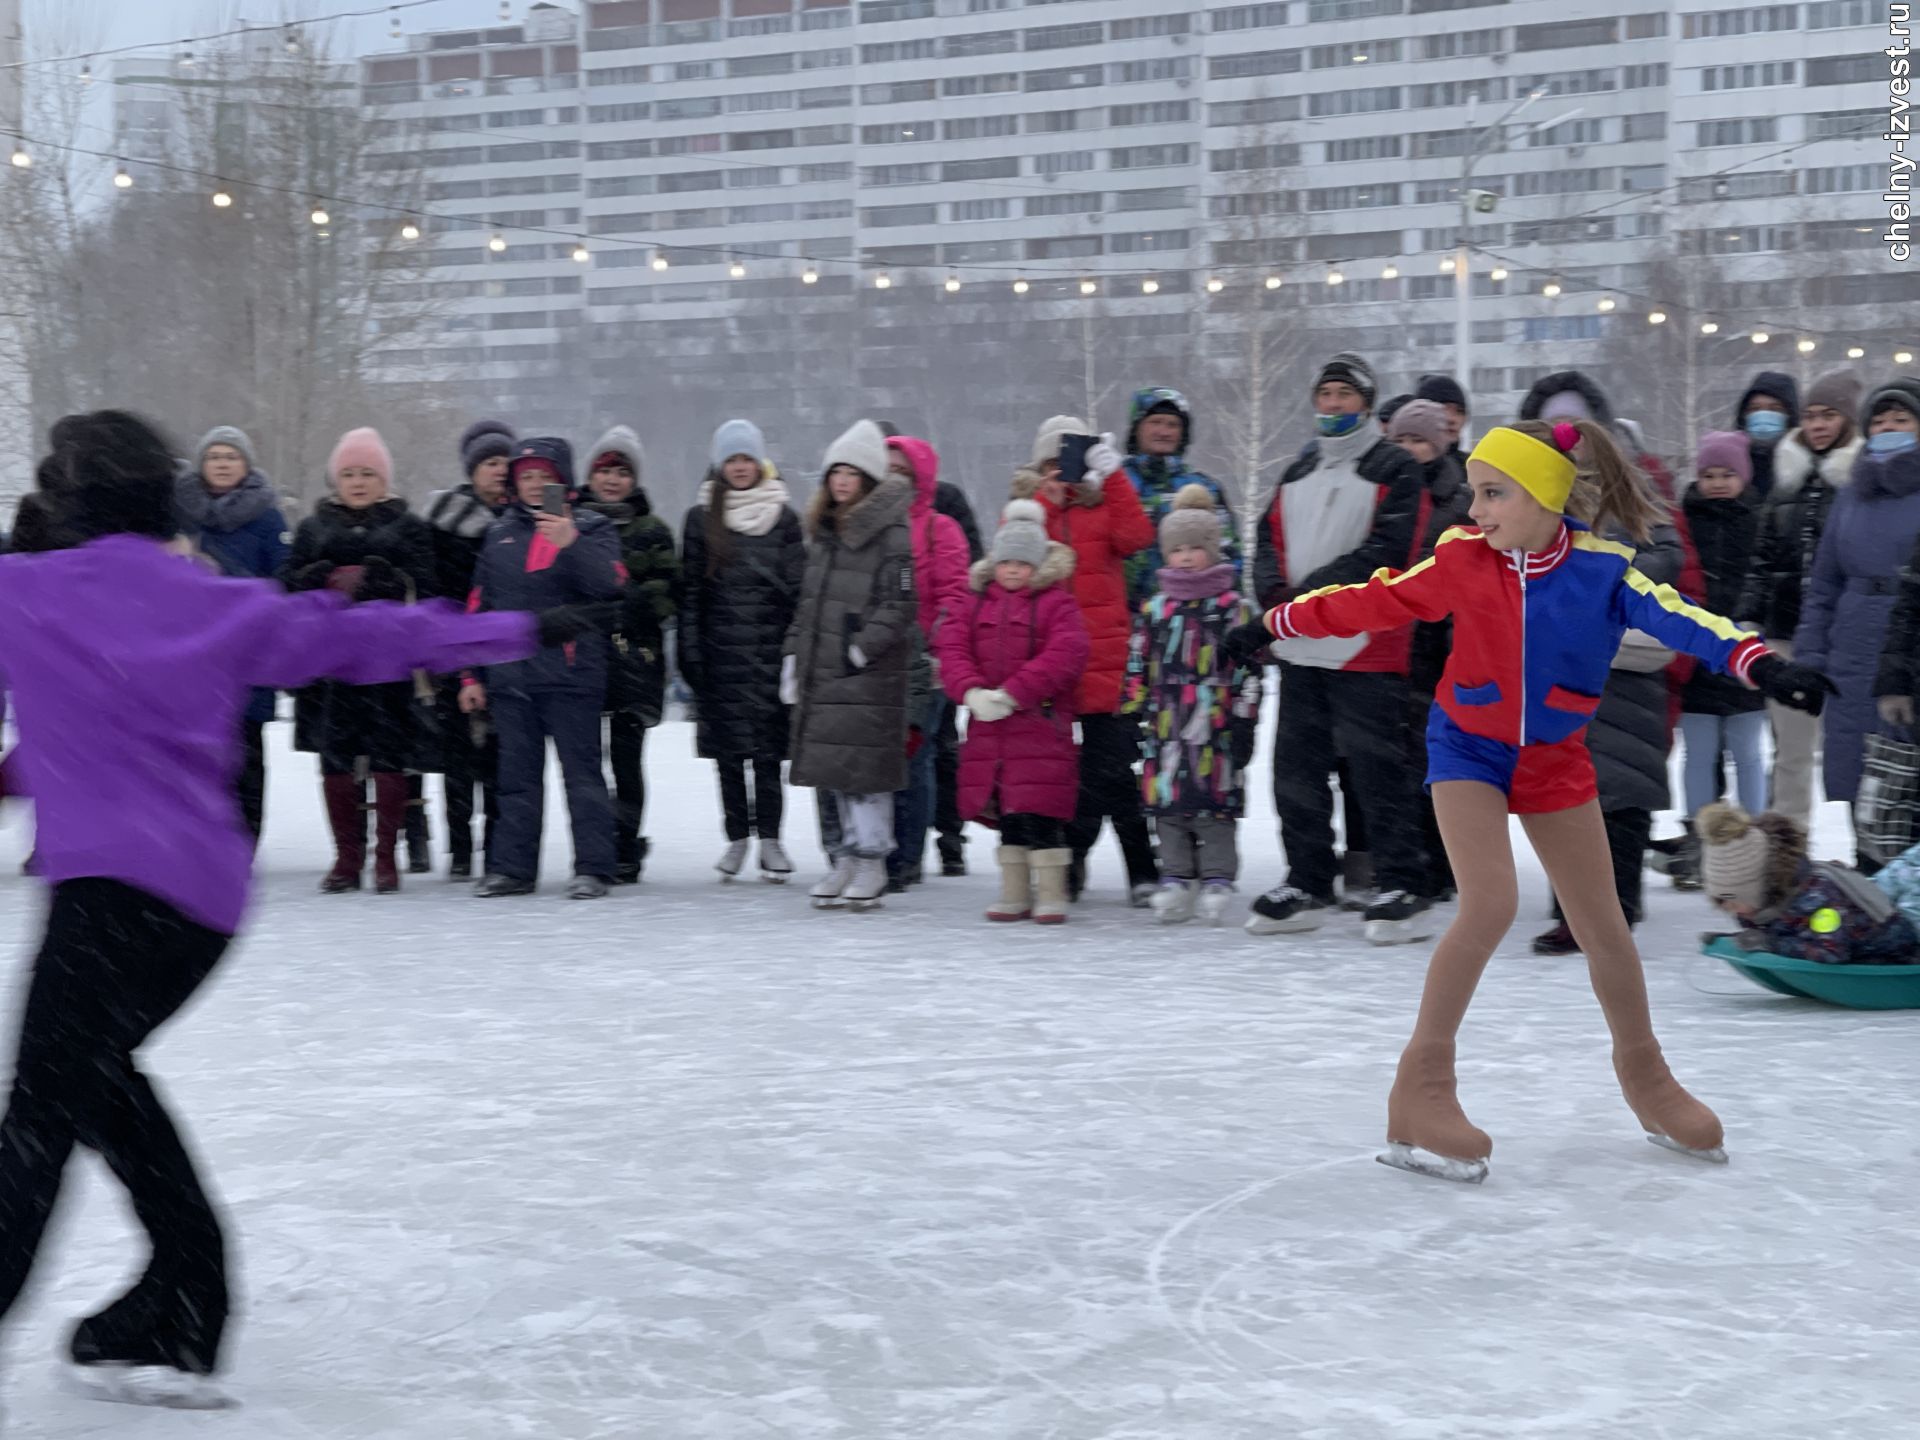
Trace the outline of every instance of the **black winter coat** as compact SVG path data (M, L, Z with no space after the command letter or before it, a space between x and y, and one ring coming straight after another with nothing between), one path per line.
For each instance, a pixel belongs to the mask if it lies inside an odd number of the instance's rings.
M1807 446L1803 433L1797 429L1781 440L1772 452L1774 483L1763 508L1755 557L1746 590L1731 617L1758 626L1767 638L1791 640L1799 622L1803 592L1836 493L1847 484L1862 443L1856 432L1828 451L1816 453Z
M1617 659L1602 693L1602 701L1587 731L1587 743L1594 763L1602 811L1633 809L1664 810L1671 806L1668 764L1672 735L1669 719L1669 679L1665 666L1648 672L1621 667ZM1671 522L1656 525L1648 542L1636 546L1635 568L1654 584L1676 584L1687 560L1679 531ZM1622 543L1632 543L1624 535L1610 536Z
M464 605L472 589L474 574L488 529L502 511L482 503L469 482L448 490L433 493L422 516L431 531L436 594Z
M690 509L683 528L678 644L679 672L697 697L697 747L699 756L714 759L786 759L789 747L789 711L778 699L783 646L797 607L807 559L801 521L791 507L779 502L776 520L764 534L751 534L729 529L730 552L714 574L708 575L710 555L706 535L706 506Z
M431 532L401 498L393 497L356 511L329 496L298 527L280 580L291 591L322 589L334 584L333 572L375 562L379 573L391 566L392 578L364 574L351 599L413 602L436 594ZM366 755L375 770L390 771L418 767L424 734L415 710L416 688L412 682L364 686L325 681L296 692L295 747L341 762Z
M967 541L971 563L977 562L986 553L972 507L965 494L958 486L946 481L936 483L934 506L935 512L953 518L959 525Z
M572 518L578 534L573 544L553 552L548 563L529 569L537 532L533 511L518 501L509 504L489 530L476 572L474 586L481 610L535 612L621 598L623 590L619 536L613 525L602 516L576 507ZM611 645L606 633L589 632L568 645L544 647L529 659L486 669L487 688L509 694L562 693L590 699L597 708L604 703Z
M1683 498L1683 509L1701 564L1706 587L1705 608L1719 615L1732 616L1738 609L1753 567L1761 518L1761 499L1750 486L1732 499L1706 499L1696 485L1689 486ZM1688 713L1724 716L1759 712L1765 708L1764 695L1736 679L1698 665L1682 690L1682 709Z
M637 488L627 501L612 503L583 499L579 508L600 515L616 527L626 576L621 625L613 638L612 668L607 701L608 710L624 709L639 715L650 725L659 723L662 714L666 665L664 628L676 612L680 563L671 529L654 513L645 492Z
M1470 523L1469 512L1472 496L1466 480L1464 459L1452 448L1421 468L1431 509L1418 559L1432 555L1440 537L1450 528ZM1438 622L1420 622L1415 628L1408 676L1422 710L1433 698L1450 651L1453 621L1449 618ZM1425 724L1423 713L1418 723Z

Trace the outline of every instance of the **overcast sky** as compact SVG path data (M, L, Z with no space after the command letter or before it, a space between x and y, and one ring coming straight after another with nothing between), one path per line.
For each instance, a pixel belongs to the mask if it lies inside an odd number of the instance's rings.
M106 46L161 44L186 36L228 29L240 22L269 23L354 10L378 9L378 15L340 23L342 46L355 54L404 47L389 37L390 20L378 0L26 0L28 31L38 22L64 26L69 16L93 30L88 42ZM401 12L402 25L410 33L478 25L498 21L499 0L437 0ZM524 19L529 0L512 0L515 21Z

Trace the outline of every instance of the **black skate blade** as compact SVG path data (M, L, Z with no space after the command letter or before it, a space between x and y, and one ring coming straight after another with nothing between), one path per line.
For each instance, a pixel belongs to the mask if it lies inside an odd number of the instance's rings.
M1387 1149L1376 1156L1378 1163L1413 1173L1457 1183L1479 1185L1487 1178L1489 1168L1486 1160L1466 1160L1440 1156L1400 1142L1390 1142Z
M1699 1149L1685 1146L1665 1135L1649 1133L1647 1137L1650 1143L1665 1149L1713 1164L1724 1165L1729 1163L1729 1157L1724 1147L1716 1147L1709 1149Z

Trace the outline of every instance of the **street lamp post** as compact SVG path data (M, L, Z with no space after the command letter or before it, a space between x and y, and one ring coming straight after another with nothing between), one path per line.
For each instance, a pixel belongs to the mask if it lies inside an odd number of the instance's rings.
M1504 135L1506 127L1546 92L1536 88L1516 102L1497 120L1482 129L1472 143L1464 145L1459 193L1460 217L1455 260L1456 312L1456 379L1471 403L1473 390L1471 376L1472 318L1471 314L1472 282L1470 233L1472 224L1471 178L1490 136ZM1537 124L1529 128L1551 128L1578 115L1584 107L1575 107L1542 126ZM1469 101L1468 123L1471 128L1472 105Z

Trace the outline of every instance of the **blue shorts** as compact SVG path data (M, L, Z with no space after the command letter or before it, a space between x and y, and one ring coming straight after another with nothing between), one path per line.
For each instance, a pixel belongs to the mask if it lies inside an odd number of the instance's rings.
M1508 797L1510 814L1550 813L1574 808L1597 797L1597 780L1583 729L1567 739L1550 744L1531 744L1523 747L1466 732L1436 703L1431 709L1426 734L1428 753L1427 787L1446 781L1475 781L1495 787Z

